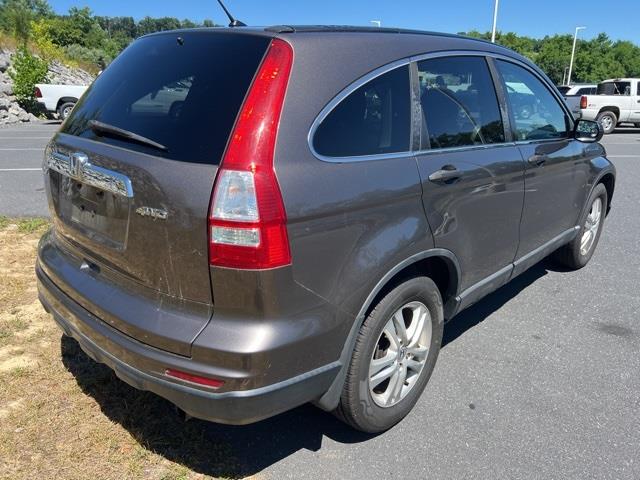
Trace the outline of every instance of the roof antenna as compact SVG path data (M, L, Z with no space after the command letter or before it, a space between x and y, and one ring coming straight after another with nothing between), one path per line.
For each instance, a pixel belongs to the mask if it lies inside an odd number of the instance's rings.
M223 0L217 0L220 5L229 19L230 20L229 27L240 27L247 26L246 24L234 18L227 8L225 6L222 1Z

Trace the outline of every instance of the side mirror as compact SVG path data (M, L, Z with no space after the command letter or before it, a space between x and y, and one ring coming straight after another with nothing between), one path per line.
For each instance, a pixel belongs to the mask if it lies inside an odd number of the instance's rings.
M576 122L574 133L574 138L579 141L586 143L594 143L600 141L602 138L604 133L602 127L598 122L586 120L581 119Z

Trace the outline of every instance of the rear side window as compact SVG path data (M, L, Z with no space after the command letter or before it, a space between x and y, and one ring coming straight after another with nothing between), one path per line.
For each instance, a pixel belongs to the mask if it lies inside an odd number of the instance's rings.
M318 154L330 157L345 157L405 152L410 150L410 86L408 66L403 66L379 76L355 90L339 103L318 126L313 139L313 147Z
M612 95L630 95L631 86L630 82L620 81L616 81L612 82L605 82L598 85L597 90L597 94Z
M100 75L73 111L63 128L63 132L179 161L216 164L220 162L231 130L246 93L269 43L269 38L229 33L193 32L181 32L143 37L132 44ZM167 151L158 150L143 144L130 142L107 135L98 136L91 129L89 123L92 119L137 134L167 147Z
M497 60L497 65L503 80L509 103L515 121L516 137L518 141L563 138L568 137L569 121L564 110L550 91L539 79L526 69L509 62Z
M424 120L432 149L500 143L505 141L504 128L493 82L486 61L483 57L464 57L460 56L430 59L418 62L418 74L421 92L420 96Z

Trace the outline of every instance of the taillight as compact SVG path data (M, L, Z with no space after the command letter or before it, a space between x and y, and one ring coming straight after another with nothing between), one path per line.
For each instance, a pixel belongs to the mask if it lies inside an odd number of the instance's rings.
M37 86L34 91L34 94L35 98L42 98L42 94L40 89Z
M278 39L273 39L252 84L242 107L218 172L209 212L209 260L211 265L233 268L250 269L266 269L284 266L292 263L286 226L286 215L282 197L273 166L273 159L279 121L293 60L293 52L290 44Z
M586 109L588 106L587 96L583 95L580 100L580 108L582 109Z

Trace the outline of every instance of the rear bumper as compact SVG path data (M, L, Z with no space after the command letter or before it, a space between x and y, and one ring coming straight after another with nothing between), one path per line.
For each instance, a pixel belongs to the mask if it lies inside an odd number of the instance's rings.
M142 343L119 332L86 310L57 287L45 273L38 262L36 266L39 297L45 309L51 314L65 334L76 339L84 351L93 359L110 367L118 377L135 388L153 392L170 401L191 416L215 422L231 424L248 424L280 413L318 398L328 389L338 372L341 363L335 362L282 381L255 389L220 392L169 379L163 374L167 368L199 373L206 367L186 357L161 350Z

